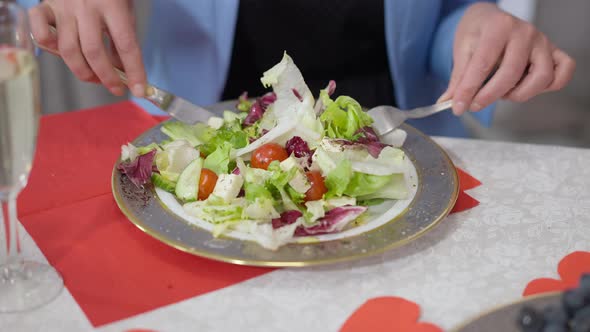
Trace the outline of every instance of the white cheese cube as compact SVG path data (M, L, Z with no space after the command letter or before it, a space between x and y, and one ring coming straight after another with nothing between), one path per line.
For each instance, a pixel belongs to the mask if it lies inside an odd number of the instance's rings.
M280 162L280 167L282 171L286 172L290 170L294 167L299 168L297 169L301 168L301 167L295 158L291 156L291 157L288 158Z
M229 202L237 197L240 191L243 184L243 178L241 175L229 174L220 174L212 194L216 196L221 197L225 202Z

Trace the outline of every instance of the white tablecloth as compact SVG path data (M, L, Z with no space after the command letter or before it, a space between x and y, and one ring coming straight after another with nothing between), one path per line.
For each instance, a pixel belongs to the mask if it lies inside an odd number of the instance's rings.
M528 281L538 277L557 277L556 267L560 259L567 254L579 250L590 251L590 150L445 138L436 138L438 142L448 151L455 163L483 182L482 186L467 192L481 202L480 206L468 211L452 215L425 236L406 246L379 256L355 262L324 267L279 270L230 287L101 327L95 330L120 332L133 328L149 328L160 332L177 331L336 331L356 309L368 299L381 296L399 296L418 303L422 308L422 319L448 330L484 310L519 298ZM56 301L38 310L21 314L0 314L0 331L82 331L94 330L66 289ZM24 244L28 255L44 259L28 235Z

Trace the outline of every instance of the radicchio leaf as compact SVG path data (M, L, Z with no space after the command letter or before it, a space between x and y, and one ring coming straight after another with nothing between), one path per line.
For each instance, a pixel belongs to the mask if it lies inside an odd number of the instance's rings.
M314 107L314 112L319 115L324 112L325 106L323 103L321 98L318 98ZM334 80L330 80L328 84L325 89L329 97L330 96L335 92L336 87L336 83Z
M364 147L373 158L378 158L382 150L386 147L391 145L386 144L381 142L372 127L367 126L360 129L356 132L354 136L357 137L355 140L339 139L334 139L333 142L339 144L345 148L349 148Z
M359 134L362 136L356 141L362 142L366 141L368 142L372 142L379 141L379 137L378 136L372 127L368 126L361 128L354 134Z
M153 171L153 163L156 152L156 150L153 150L145 154L139 156L132 161L122 162L118 165L118 169L121 173L126 175L131 181L135 186L140 187L149 182Z
M303 101L303 97L301 95L298 91L297 89L293 88L292 90L294 94L299 100L301 102Z
M273 229L281 228L281 227L295 223L302 215L303 214L299 211L295 210L289 210L291 211L286 211L281 214L279 218L276 218L272 220L272 225Z
M326 88L328 95L330 96L335 92L336 86L336 82L334 80L330 80L327 87Z
M342 231L350 222L354 220L367 210L368 207L347 205L346 206L338 207L328 211L324 217L318 220L318 224L307 228L300 226L295 230L295 236L307 236L325 234L336 233Z
M366 126L358 130L356 134L360 136L356 141L358 143L364 145L371 156L378 159L380 153L385 147L390 145L382 143L372 127Z
M255 101L252 105L250 109L248 114L244 120L243 123L244 126L250 126L252 125L260 119L263 115L265 111L265 110L262 106L258 101Z
M275 93L273 92L271 92L267 93L259 98L260 102L265 109L276 101L277 97Z
M243 123L244 126L250 126L257 122L257 121L261 119L269 105L276 101L276 96L274 92L270 92L257 99L251 106L248 114L244 120Z
M288 155L293 155L298 158L306 158L307 162L307 168L312 162L312 157L313 153L310 149L308 143L299 136L294 136L286 142L285 147Z

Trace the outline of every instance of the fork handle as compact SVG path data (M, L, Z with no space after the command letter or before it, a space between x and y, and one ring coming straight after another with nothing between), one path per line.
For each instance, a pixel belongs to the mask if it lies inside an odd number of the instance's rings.
M417 108L406 112L407 117L412 119L423 118L448 109L453 106L452 100L447 100L447 101L425 107Z

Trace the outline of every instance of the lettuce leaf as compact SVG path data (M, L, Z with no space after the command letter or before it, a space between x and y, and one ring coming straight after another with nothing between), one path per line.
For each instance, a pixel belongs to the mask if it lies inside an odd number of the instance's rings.
M325 200L317 200L315 201L309 201L305 203L307 210L304 215L305 219L305 225L310 226L315 224L317 220L325 216L325 208L324 210Z
M295 176L298 170L295 166L287 171L283 171L280 167L280 163L278 161L274 161L269 165L268 170L273 173L268 181L280 195L283 206L285 210L300 210L300 208L297 204L291 197L287 190L288 184ZM294 194L297 200L298 195Z
M248 138L248 134L242 130L240 126L231 126L223 125L225 126L216 131L209 141L205 144L200 147L200 149L205 155L209 155L225 143L229 143L233 149L238 149L243 148L248 145L249 140Z
M242 215L245 205L244 203L237 199L231 204L227 204L222 198L214 195L210 195L209 198L203 201L197 201L185 204L183 207L188 214L196 217L213 224L219 224L227 222L237 222L242 220Z
M158 144L156 143L151 143L150 145L137 147L137 152L140 156L141 155L151 152L153 150L160 151L162 150Z
M245 163L242 158L237 158L236 163L240 173L243 176L245 183L252 183L264 186L273 174L272 172L263 169L255 168L248 167Z
M379 191L391 182L393 175L387 175L383 176L366 174L364 173L354 172L346 188L343 193L348 196L355 197L363 196L367 196L374 193Z
M327 175L325 181L326 186L328 190L325 195L326 198L339 197L343 195L349 184L351 180L353 173L350 160L343 160L331 171Z
M335 139L327 139L325 138L315 152L312 159L315 164L322 169L323 174L327 174L333 170L338 164L344 160L349 160L353 171L376 175L387 175L406 172L409 166L404 152L400 149L387 146L383 149L377 158L373 157L365 148L355 145L351 145L341 144L341 140Z
M373 120L368 114L363 111L361 106L357 101L350 97L346 96L340 96L333 102L328 105L323 113L321 114L320 119L326 129L326 134L332 138L342 138L350 140L355 140L355 135L359 129L371 125Z
M359 201L369 202L376 199L406 199L408 196L408 190L404 175L402 174L394 174L390 176L390 180L387 184L376 190L371 193L362 194L357 197Z
M294 189L289 185L288 185L284 188L286 188L286 191L289 196L294 203L299 204L303 203L305 198L305 193L301 193Z
M210 154L205 158L203 167L211 170L217 174L227 174L229 171L229 165L231 160L230 156L232 148L232 146L229 142L225 142L218 146L216 150Z
M157 152L155 159L156 166L161 175L168 180L175 182L177 181L180 174L192 161L199 157L199 153L187 140L177 140L165 145L163 150Z
M251 182L245 182L244 185L245 197L248 202L253 202L257 199L265 199L272 200L273 198L271 192L263 185Z
M253 103L249 101L247 92L245 92L241 94L238 100L238 105L237 103L236 108L240 111L244 112L248 112L249 111L252 104Z
M190 125L182 122L176 121L168 121L162 126L161 131L168 136L173 140L185 140L189 142L192 146L197 146L205 143L209 141L213 135L213 131L210 127L203 123L198 123L194 125Z
M255 199L253 203L247 206L243 211L242 219L261 221L259 222L270 222L272 219L280 217L280 215L275 209L273 205L273 201L270 199L260 197Z

